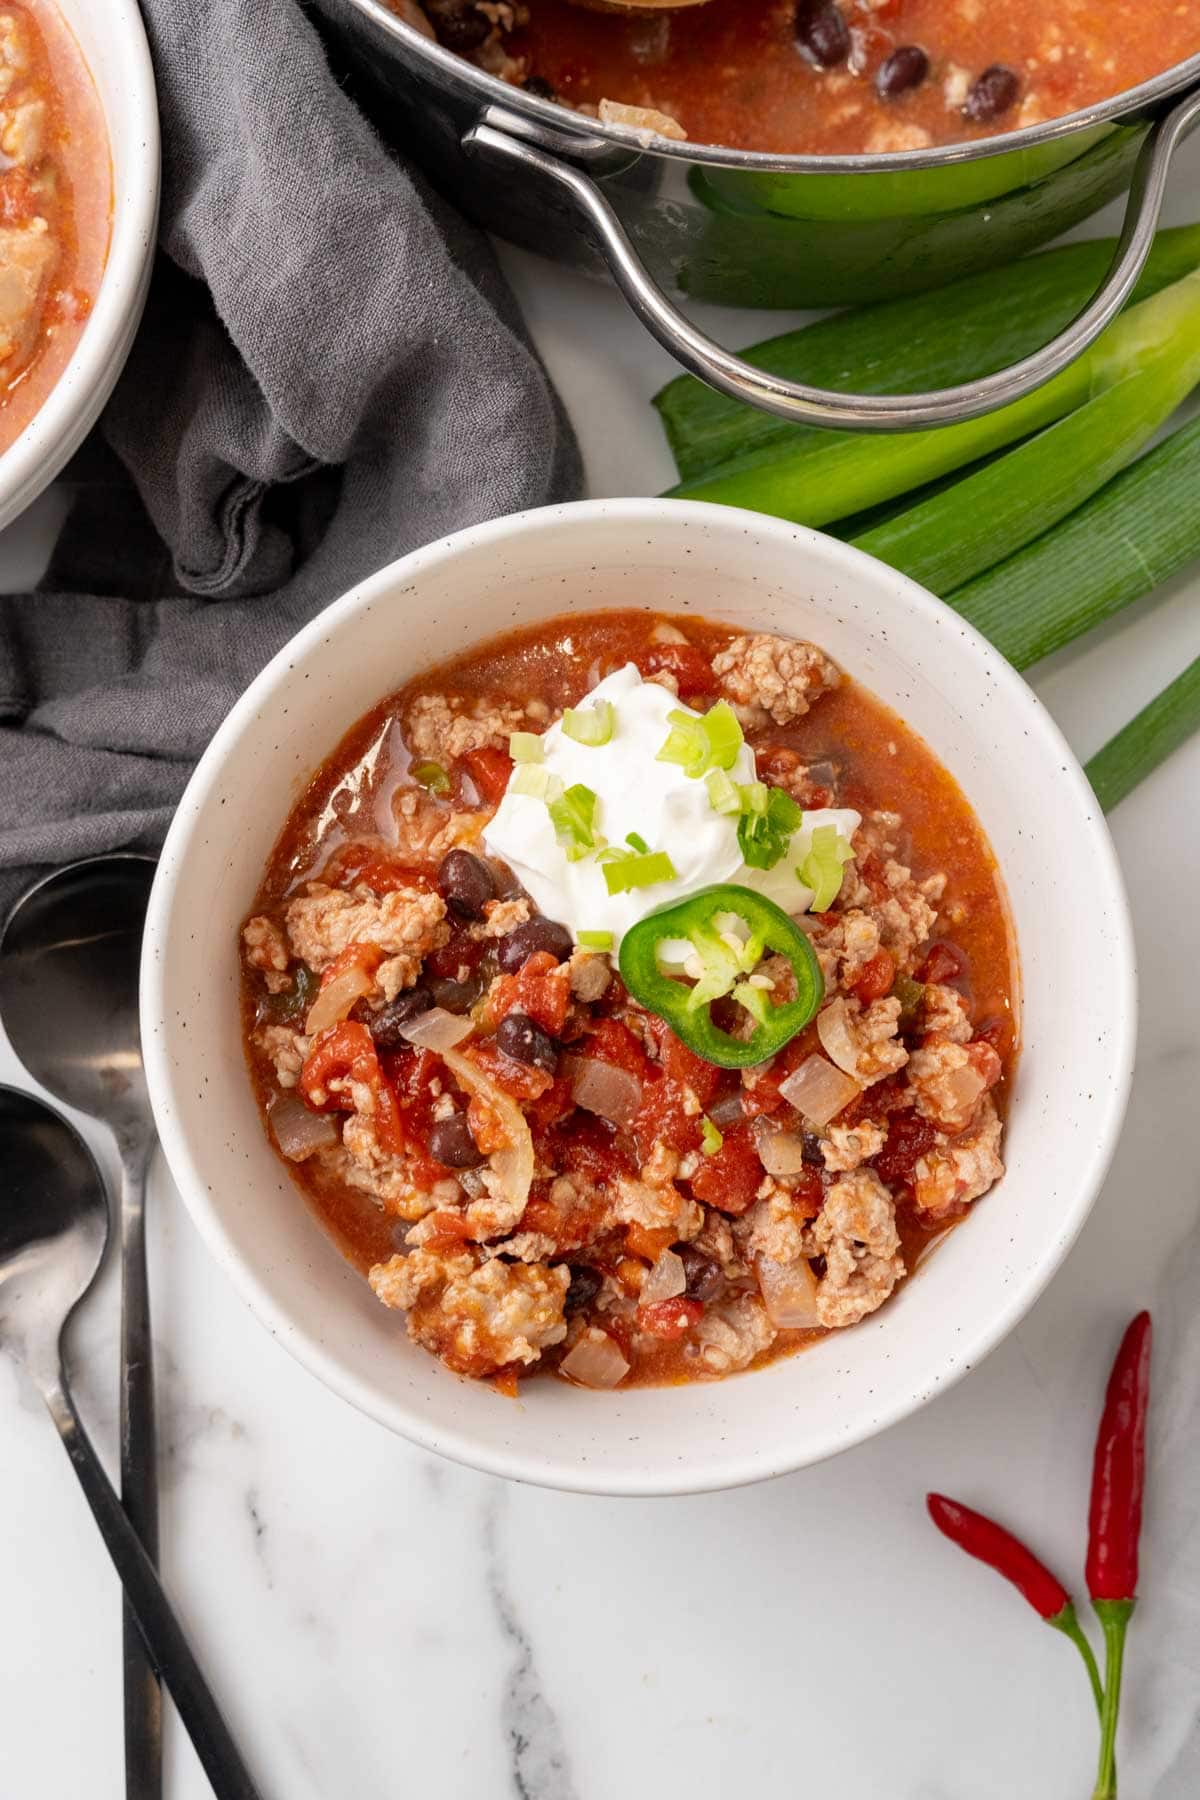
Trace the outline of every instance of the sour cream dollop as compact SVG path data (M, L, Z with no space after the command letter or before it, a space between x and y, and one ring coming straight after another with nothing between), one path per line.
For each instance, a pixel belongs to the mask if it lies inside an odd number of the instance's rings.
M657 682L645 680L631 662L601 681L580 706L606 700L613 706L613 733L607 744L590 748L567 737L558 721L543 734L544 768L568 787L579 782L597 795L594 824L610 845L623 846L629 833L639 834L651 850L668 853L676 878L618 894L609 894L602 865L594 854L569 861L541 798L507 791L482 837L488 852L510 866L543 914L578 932L610 932L616 950L625 931L648 913L716 883L738 883L768 897L793 916L807 910L814 895L797 877L818 827L832 824L849 841L862 820L850 809L807 810L782 859L769 871L745 866L737 837L738 816L715 813L704 780L689 777L679 765L656 760L671 730L668 714L677 710L701 718ZM729 773L734 782L746 785L756 779L753 752L743 744Z

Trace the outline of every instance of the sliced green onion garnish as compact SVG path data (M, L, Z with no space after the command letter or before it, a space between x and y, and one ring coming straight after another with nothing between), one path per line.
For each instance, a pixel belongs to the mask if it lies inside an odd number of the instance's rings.
M784 857L792 835L802 822L802 810L786 791L779 788L766 788L759 782L742 789L743 795L750 803L738 825L738 840L744 862L749 868L770 869ZM765 799L760 799L760 788Z
M731 707L724 701L719 701L707 714L698 717L676 708L669 712L668 719L671 729L655 760L676 764L691 778L699 778L712 769L728 770L732 767L744 740L741 728Z
M513 732L509 738L509 754L515 764L519 765L541 763L544 759L544 745L540 734L525 732Z
M558 800L563 790L561 778L551 772L542 763L517 764L509 783L509 792L544 801L549 804Z
M739 787L724 769L712 769L704 777L711 805L714 811L722 815L731 815L741 812L741 797Z
M799 881L814 892L809 910L823 913L830 907L840 891L843 879L843 866L853 855L852 845L838 831L835 825L819 826L813 833L810 850L797 871Z
M583 784L575 783L548 804L549 815L560 845L565 849L569 860L578 860L596 847L594 830L597 795Z
M668 854L662 850L646 854L620 855L603 863L603 871L608 893L613 895L676 879L676 871Z
M746 981L740 981L733 987L731 997L749 1013L758 1025L767 1024L770 1008L770 1001L767 991Z
M612 703L606 700L600 700L585 708L566 708L562 718L562 731L566 737L585 746L598 747L608 743L613 735L615 715Z
M639 853L648 854L650 848L645 839L639 833L631 832L626 835L626 843Z
M707 1115L703 1115L701 1122L701 1145L702 1153L706 1156L711 1156L720 1150L724 1141L723 1135Z
M606 930L600 930L588 931L582 930L577 933L577 942L581 948L602 952L611 951L613 944L613 932Z
M765 816L768 808L770 791L766 784L760 781L755 781L749 784L740 785L738 789L740 809L744 814L756 816Z
M415 783L431 793L444 794L450 791L451 781L447 770L439 763L432 761L423 761L412 765L410 772Z

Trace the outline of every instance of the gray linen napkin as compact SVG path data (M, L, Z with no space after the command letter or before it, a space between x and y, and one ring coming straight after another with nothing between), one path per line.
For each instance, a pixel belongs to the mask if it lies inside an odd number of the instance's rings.
M462 525L571 496L580 482L575 441L486 243L387 152L331 72L316 33L294 0L143 0L159 86L165 148L161 248L144 326L100 430L115 459L90 448L76 473L81 494L54 567L38 595L0 598L0 906L39 865L160 840L192 765L222 717L259 667L319 608L389 559Z

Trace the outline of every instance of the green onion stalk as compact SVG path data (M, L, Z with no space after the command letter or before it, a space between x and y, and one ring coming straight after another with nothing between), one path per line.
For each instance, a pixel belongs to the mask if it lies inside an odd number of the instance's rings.
M819 526L886 501L1051 426L1129 378L1177 355L1188 365L1181 380L1194 380L1193 358L1200 317L1200 272L1195 272L1128 310L1073 364L1032 393L984 416L944 427L881 437L871 434L828 432L671 490L677 496L743 506L799 523ZM995 483L1006 459L1002 459L975 478ZM955 492L951 489L926 503L937 507ZM899 520L881 530L900 530Z
M839 313L755 345L741 353L756 367L784 377L838 390L874 394L919 392L978 379L1029 356L1069 323L1097 289L1116 249L1116 239L1106 238L1050 249L928 292ZM692 375L681 375L654 397L683 483L694 483L731 464L829 439L825 429L794 425L716 392ZM1200 265L1200 224L1159 231L1132 298L1136 304Z

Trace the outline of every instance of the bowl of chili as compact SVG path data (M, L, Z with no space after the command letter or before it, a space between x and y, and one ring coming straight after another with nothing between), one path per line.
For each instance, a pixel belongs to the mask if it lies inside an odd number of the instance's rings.
M30 42L23 82L49 122L34 149L29 181L20 163L4 158L6 255L23 236L48 247L48 266L40 271L34 315L23 320L17 348L0 370L0 515L0 528L12 521L58 474L91 429L118 380L140 321L150 278L157 220L160 168L157 102L148 45L136 0L21 0L10 9L17 30Z
M1135 1033L1134 965L1123 886L1101 812L1058 730L1019 676L958 617L898 573L823 535L725 507L631 499L580 503L484 524L406 557L330 607L269 665L231 714L200 763L169 833L149 911L142 985L143 1038L150 1091L171 1172L206 1241L266 1327L333 1390L421 1445L493 1473L585 1492L660 1494L707 1490L773 1476L822 1459L887 1427L963 1375L1013 1327L1054 1274L1087 1216L1115 1143L1127 1096ZM919 734L960 785L990 841L1008 897L1020 964L1023 1045L1009 1102L1005 1177L962 1230L952 1230L878 1313L800 1353L727 1379L597 1392L541 1377L522 1385L520 1406L482 1382L461 1379L403 1338L358 1273L335 1256L266 1138L243 1060L238 936L257 896L264 859L324 750L403 682L497 631L575 613L586 656L588 618L604 607L696 614L748 629L812 639ZM800 1006L814 1004L812 966L778 911L767 901L748 924L792 964ZM713 924L702 892L652 926L701 941ZM644 943L632 928L621 945L633 981L649 992ZM714 1062L729 1049L714 1032ZM404 621L420 614L420 642Z

